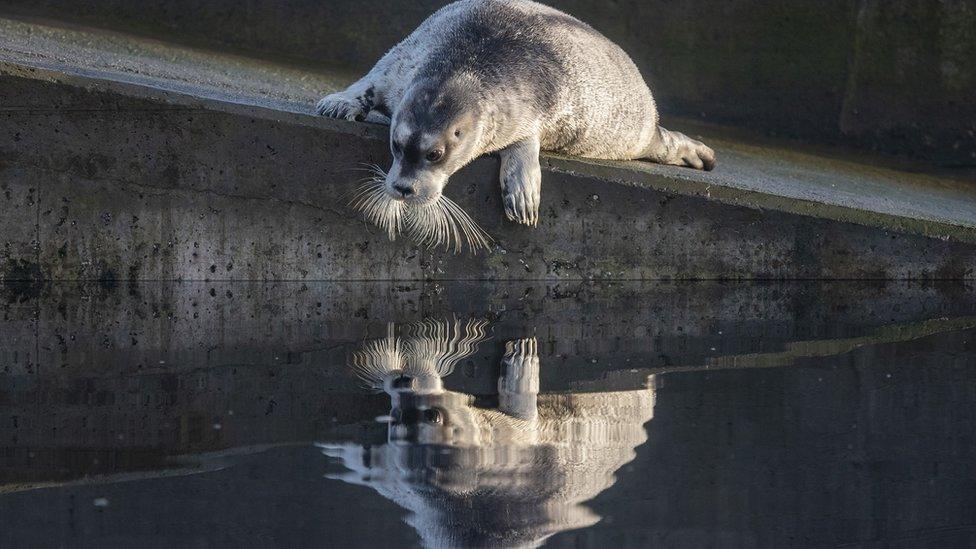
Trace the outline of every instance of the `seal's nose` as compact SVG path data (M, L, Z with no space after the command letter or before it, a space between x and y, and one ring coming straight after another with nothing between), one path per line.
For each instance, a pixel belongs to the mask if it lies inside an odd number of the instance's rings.
M412 384L412 377L404 375L400 375L392 380L392 388L397 389L407 389L411 388Z
M404 198L408 197L414 194L414 190L411 186L403 185L398 183L393 185L393 189L400 194Z

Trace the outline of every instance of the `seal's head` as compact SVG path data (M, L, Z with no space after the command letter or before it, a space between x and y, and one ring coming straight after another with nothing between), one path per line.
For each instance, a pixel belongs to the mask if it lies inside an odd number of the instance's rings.
M386 178L386 190L393 199L424 204L440 198L450 176L481 154L483 120L475 94L462 81L455 80L439 86L419 85L409 89L391 122L390 145L394 160Z
M390 143L393 160L391 168L387 171L374 167L375 177L371 178L355 197L352 204L366 215L367 219L386 230L391 239L403 232L429 246L446 245L458 251L465 240L471 249L488 248L491 239L460 207L442 193L450 176L483 153L487 123L479 99L480 95L472 79L454 77L447 82L423 81L407 90L391 120Z

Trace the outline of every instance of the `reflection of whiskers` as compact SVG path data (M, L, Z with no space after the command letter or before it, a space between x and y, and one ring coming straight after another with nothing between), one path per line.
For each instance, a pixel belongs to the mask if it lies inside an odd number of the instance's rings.
M352 366L357 376L373 389L382 389L384 378L392 374L418 376L443 377L449 375L460 361L474 354L479 343L485 339L488 322L483 319L471 319L462 325L461 320L447 321L426 319L404 328L406 337L397 337L393 323L388 324L387 337L368 342L352 356Z
M374 163L366 166L371 175L356 189L349 206L363 213L366 220L385 230L391 241L401 234L405 234L412 239L431 248L444 245L446 249L452 249L459 254L465 242L472 252L489 249L492 239L460 206L442 194L436 198L421 204L410 203L391 197L385 188L386 172Z
M387 334L385 338L367 342L352 355L352 367L357 376L370 388L378 390L382 388L382 381L385 376L393 372L405 370L407 364L400 341L394 334L394 323L388 323Z

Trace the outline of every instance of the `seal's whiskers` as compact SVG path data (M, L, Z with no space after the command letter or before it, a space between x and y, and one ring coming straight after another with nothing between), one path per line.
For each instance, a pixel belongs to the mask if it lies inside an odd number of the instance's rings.
M415 361L432 365L433 370L441 377L449 375L460 361L474 354L478 345L487 335L485 329L489 323L483 319L470 319L462 329L460 321L455 319L453 323L431 319L426 319L410 327L408 331L412 337L408 346L408 354Z
M457 319L450 321L427 319L406 327L403 337L397 337L394 325L389 323L386 338L369 341L353 354L352 365L357 376L373 389L382 389L384 377L394 374L445 377L451 373L460 361L474 354L478 346L487 336L486 329L488 322L483 319L471 319L464 323Z
M385 230L392 241L403 229L403 222L404 204L388 196L384 189L386 174L377 164L364 164L365 169L373 175L365 179L364 183L354 190L354 195L350 202L351 207L362 212L367 220Z
M364 346L353 354L352 365L357 376L369 387L375 389L381 389L383 377L392 372L405 370L407 363L403 350L400 339L395 336L395 328L393 323L388 323L387 334L385 338L367 342Z
M424 204L414 204L394 199L385 191L386 172L374 164L366 166L373 175L353 191L350 206L361 212L368 221L383 229L392 241L401 233L430 248L442 245L456 253L460 253L465 242L472 252L490 249L491 237L456 203L443 195Z
M422 205L410 207L406 222L406 228L411 237L420 243L432 248L442 244L449 248L453 243L454 253L460 253L462 243L452 219L446 214L441 197Z
M462 208L449 198L442 196L441 200L443 203L446 213L451 216L463 232L469 246L475 253L480 249L489 250L492 239Z

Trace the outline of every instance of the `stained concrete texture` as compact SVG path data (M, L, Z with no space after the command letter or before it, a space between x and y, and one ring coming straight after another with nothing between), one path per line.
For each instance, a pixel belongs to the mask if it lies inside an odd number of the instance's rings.
M12 138L0 144L0 175L10 214L4 216L4 279L73 279L560 278L960 278L975 276L976 192L966 181L881 166L875 158L826 155L781 143L744 144L713 128L691 127L719 150L720 166L712 173L633 162L623 164L544 156L543 220L535 231L503 221L497 189L497 159L483 158L455 176L447 194L461 203L497 241L492 253L472 258L418 248L408 242L391 243L344 206L360 163L389 163L384 127L309 117L315 98L345 82L342 76L313 73L233 56L213 54L110 33L98 33L3 20L0 132Z
M976 33L976 0L864 0L790 1L738 0L733 2L646 0L551 0L545 2L580 17L625 48L652 84L663 112L762 130L769 133L885 151L951 165L976 167ZM291 0L285 3L251 0L0 0L0 12L49 17L209 46L289 58L338 69L364 71L388 49L449 0Z

